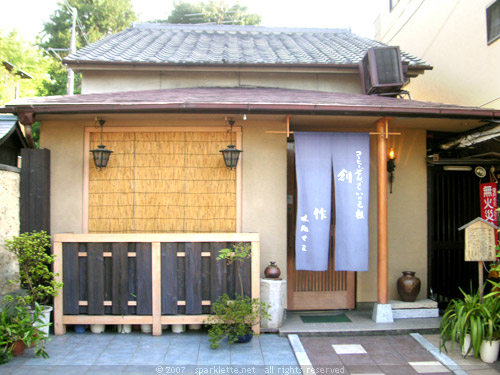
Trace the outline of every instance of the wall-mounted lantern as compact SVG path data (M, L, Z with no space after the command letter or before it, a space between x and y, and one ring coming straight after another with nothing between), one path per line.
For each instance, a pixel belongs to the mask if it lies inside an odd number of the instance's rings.
M101 140L100 144L97 149L94 149L90 150L92 153L94 161L95 166L100 170L101 170L107 166L109 159L110 155L113 151L109 150L105 148L106 146L102 144L103 142L103 127L105 123L105 120L101 119L98 120L101 128Z
M240 154L242 151L235 148L235 145L232 144L232 129L235 122L236 121L230 120L228 120L230 127L230 143L227 148L228 149L220 150L221 154L222 153L226 167L230 169L236 168L239 158Z
M396 167L395 163L396 155L395 149L391 146L388 153L387 170L389 174L388 178L390 186L390 192L392 195L392 186L394 179L394 172Z

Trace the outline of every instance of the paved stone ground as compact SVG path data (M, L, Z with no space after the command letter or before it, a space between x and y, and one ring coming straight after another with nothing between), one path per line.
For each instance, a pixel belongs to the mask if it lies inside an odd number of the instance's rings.
M134 333L128 334L109 333L97 334L85 333L81 334L69 333L62 336L52 336L46 347L50 359L33 358L32 349L25 351L23 356L15 358L7 364L0 366L0 374L16 375L20 374L35 375L43 374L60 375L94 374L98 375L111 374L132 374L213 375L252 374L283 375L299 373L299 368L292 349L287 339L274 334L264 334L259 337L254 337L249 343L229 345L227 341L222 343L220 348L216 350L210 349L207 333L198 331L189 331L179 334L168 332L159 337L154 337L149 334Z
M324 373L359 374L367 374L408 375L425 373L430 374L452 374L449 370L409 335L399 336L362 336L340 337L301 337L300 339L314 368Z

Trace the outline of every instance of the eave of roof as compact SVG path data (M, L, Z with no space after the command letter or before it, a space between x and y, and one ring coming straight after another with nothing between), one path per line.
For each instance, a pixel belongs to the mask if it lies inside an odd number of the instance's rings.
M0 109L0 113L64 114L87 113L228 113L287 114L333 115L420 117L439 118L500 119L500 110L479 108L365 95L287 89L265 88L185 88L177 89L121 92L21 99L8 103Z

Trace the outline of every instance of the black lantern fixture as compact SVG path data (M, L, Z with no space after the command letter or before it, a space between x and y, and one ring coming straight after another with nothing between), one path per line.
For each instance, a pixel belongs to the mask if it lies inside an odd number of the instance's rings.
M230 145L228 145L227 149L223 150L220 150L223 156L225 164L228 169L231 169L236 168L239 158L240 154L242 151L235 148L235 145L232 144L232 129L235 122L236 121L230 120L228 120L230 127Z
M392 184L394 180L394 172L396 167L395 163L396 155L395 149L391 146L388 153L387 170L389 174L388 178L390 186L390 192L392 195Z
M92 153L94 161L95 166L100 170L101 170L107 166L109 160L110 154L114 151L108 150L105 148L106 146L102 144L103 134L103 127L105 123L105 120L101 119L98 120L98 121L101 127L101 142L100 146L99 144L97 149L94 149L90 150Z

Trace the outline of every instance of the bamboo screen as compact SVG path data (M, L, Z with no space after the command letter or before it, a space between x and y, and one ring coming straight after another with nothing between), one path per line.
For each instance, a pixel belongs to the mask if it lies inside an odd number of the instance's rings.
M110 132L103 134L103 143L109 149L113 150L108 166L101 171L97 170L91 159L89 171L89 233L225 232L236 232L236 172L225 167L220 150L226 148L229 143L229 135L224 132ZM100 141L100 133L90 133L90 149L96 148Z

